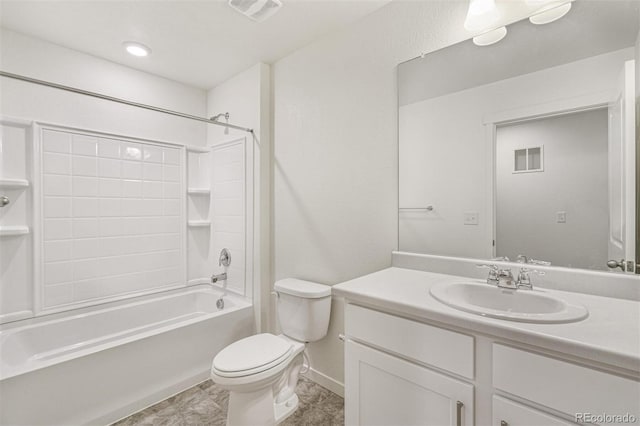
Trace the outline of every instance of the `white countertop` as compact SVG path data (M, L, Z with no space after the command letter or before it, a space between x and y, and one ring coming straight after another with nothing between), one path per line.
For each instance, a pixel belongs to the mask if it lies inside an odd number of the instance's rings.
M568 302L583 305L589 310L589 316L582 321L562 324L536 324L495 319L461 311L448 306L434 299L429 292L431 286L444 282L484 282L469 278L393 267L333 286L333 295L343 297L349 301L421 319L434 321L523 343L636 372L640 372L640 302L578 293L543 289L539 288L534 290L554 295Z

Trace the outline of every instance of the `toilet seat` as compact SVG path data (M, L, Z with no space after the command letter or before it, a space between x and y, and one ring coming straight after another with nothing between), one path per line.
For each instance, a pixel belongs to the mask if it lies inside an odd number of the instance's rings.
M273 368L287 360L291 354L293 347L292 341L267 333L262 333L242 339L230 345L224 349L214 358L212 368L218 376L230 378L251 376Z

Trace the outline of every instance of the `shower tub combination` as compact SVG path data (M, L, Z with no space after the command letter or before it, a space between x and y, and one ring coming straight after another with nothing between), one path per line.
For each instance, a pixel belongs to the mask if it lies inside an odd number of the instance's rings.
M49 316L7 325L0 327L0 424L29 425L107 424L133 413L207 379L213 356L227 345L254 332L253 310L250 302L243 298L231 295L225 296L225 307L221 310L216 309L216 301L222 293L210 287L198 286Z

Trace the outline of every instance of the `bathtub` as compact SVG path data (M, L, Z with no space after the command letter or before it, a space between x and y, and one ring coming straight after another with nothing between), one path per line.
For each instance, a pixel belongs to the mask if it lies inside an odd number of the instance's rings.
M224 309L218 310L215 303L221 293L209 287L194 287L141 298L5 325L0 328L0 425L57 425L108 424L207 379L212 358L223 347L254 332L253 310L250 301L232 295L226 296Z

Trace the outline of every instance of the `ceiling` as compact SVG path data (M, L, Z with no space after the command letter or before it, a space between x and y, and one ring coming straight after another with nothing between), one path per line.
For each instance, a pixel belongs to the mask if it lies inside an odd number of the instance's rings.
M283 0L284 5L278 13L259 24L231 9L225 0L128 0L63 1L1 0L0 5L0 26L131 67L203 89L209 89L259 62L272 63L328 33L337 30L385 5L389 0ZM125 41L137 41L150 47L153 53L145 58L135 58L126 53L121 44Z

